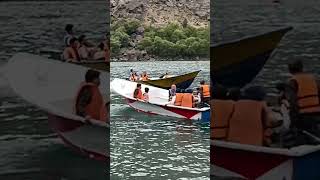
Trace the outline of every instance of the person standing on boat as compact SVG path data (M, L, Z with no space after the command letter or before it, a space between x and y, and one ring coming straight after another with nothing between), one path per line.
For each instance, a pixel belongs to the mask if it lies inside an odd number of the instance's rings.
M316 126L319 122L314 115L320 115L320 109L319 92L320 88L319 84L320 84L314 75L303 71L303 66L302 62L298 60L293 62L288 65L288 69L292 77L289 79L288 84L294 92L295 97L291 97L295 100L294 104L289 105L293 107L297 107L298 114L298 118L291 118L293 125L297 127L302 129L309 130L315 129ZM293 101L288 101L291 102Z
M77 39L76 38L72 38L70 41L70 46L66 47L64 50L63 55L63 59L68 62L79 62L80 60L80 56L78 52L79 43Z
M147 102L149 102L149 93L148 95L149 91L149 87L148 89L146 86L145 91L143 94L143 100Z
M141 88L141 84L138 83L136 89L134 90L133 97L137 99L143 100L144 99L143 96Z
M103 99L102 93L101 93L99 88L100 84L100 72L91 69L86 72L85 77L85 82L82 83L78 91L75 102L75 113L80 116L84 117L87 120L93 119L102 121L107 122L107 112L106 114L107 109L106 105Z
M170 102L175 95L176 97L176 85L174 84L172 84L170 89L169 90L169 100Z
M204 103L209 104L210 100L210 86L204 83L206 82L203 80L200 82L200 87L201 101L203 105L206 104Z
M69 46L70 46L70 40L73 38L75 38L73 30L73 25L71 24L67 24L65 27L66 35L64 37L64 43L66 47Z

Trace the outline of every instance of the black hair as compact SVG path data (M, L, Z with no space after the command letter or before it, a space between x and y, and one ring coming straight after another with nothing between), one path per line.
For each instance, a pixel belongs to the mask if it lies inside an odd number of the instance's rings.
M145 89L146 94L147 93L149 92L149 88L147 86Z
M70 39L69 44L71 44L77 41L78 39L73 37L73 38Z
M199 82L201 83L199 84L204 85L205 83L205 81L203 80Z
M79 40L80 43L83 42L86 37L85 35L81 35L78 40Z
M263 87L259 86L251 86L244 90L244 98L247 99L259 101L263 101L266 97L266 92Z
M217 84L214 86L214 88L213 92L214 92L212 95L213 99L227 99L227 92L228 92L227 88L221 85Z
M228 91L228 99L236 101L240 99L241 95L241 90L238 88L230 88Z
M293 74L298 73L303 71L303 63L299 60L297 60L293 62L288 64L288 68L290 73Z
M139 83L138 82L137 87L141 87L141 84Z
M69 32L73 29L73 25L71 24L67 24L65 27L65 31Z
M94 79L99 78L100 74L100 72L92 69L90 69L86 72L85 77L85 81L88 82L93 82Z

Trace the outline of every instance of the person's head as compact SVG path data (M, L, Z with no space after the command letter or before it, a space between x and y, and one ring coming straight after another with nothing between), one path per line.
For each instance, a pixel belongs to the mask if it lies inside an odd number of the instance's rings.
M244 98L247 99L252 100L261 101L265 100L266 96L266 92L263 87L259 86L251 86L247 88L244 91Z
M130 72L133 72L133 69L130 69Z
M69 42L70 46L70 47L75 48L77 48L79 43L78 44L78 40L75 38L71 38Z
M71 24L67 24L65 27L65 31L70 34L73 34L73 25Z
M81 35L79 38L79 43L81 44L85 43L86 37L85 35Z
M228 99L236 101L240 99L241 94L241 90L238 88L233 88L229 89L229 90L227 94Z
M176 90L176 85L174 84L172 84L171 87L172 90Z
M303 63L299 60L297 60L293 62L288 64L288 68L290 73L293 74L294 74L298 73L303 72Z
M139 82L137 85L137 89L141 89L141 84Z
M217 84L216 84L213 90L214 94L213 92L212 97L214 99L226 99L227 97L227 88L224 87L224 86Z
M145 93L148 93L149 92L149 88L146 87L145 89Z
M88 83L93 83L99 86L100 84L100 72L92 69L90 69L86 72L85 77L85 81Z
M203 80L199 82L201 83L199 84L204 85L205 83L205 81Z

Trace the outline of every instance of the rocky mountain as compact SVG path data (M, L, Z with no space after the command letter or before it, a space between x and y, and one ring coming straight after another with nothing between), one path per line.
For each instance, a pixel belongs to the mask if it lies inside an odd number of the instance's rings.
M151 24L156 26L165 24L176 21L181 23L186 22L190 25L198 27L208 26L210 19L210 0L111 0L111 16L116 19L127 18L135 18L140 20L146 25Z

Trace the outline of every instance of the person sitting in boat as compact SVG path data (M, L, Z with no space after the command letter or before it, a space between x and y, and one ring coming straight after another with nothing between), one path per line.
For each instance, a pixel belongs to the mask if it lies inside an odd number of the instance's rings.
M85 77L85 82L82 83L78 91L75 102L75 108L76 114L83 117L87 120L94 119L94 120L98 120L106 122L107 120L106 106L99 88L100 82L100 72L91 69L86 72Z
M75 38L73 30L73 25L71 24L67 24L65 27L66 35L64 37L64 43L66 47L70 46L70 40L73 38Z
M149 91L149 87L148 89L146 86L145 91L143 94L143 100L147 102L149 102L149 93L148 95Z
M200 82L200 87L201 101L203 105L206 104L204 103L209 104L210 100L210 86L204 83L206 82L203 80Z
M138 82L136 89L134 90L133 97L137 99L143 100L144 99L143 96L141 88L141 84L139 83Z
M267 106L267 104L265 100L266 94L263 88L259 86L254 86L246 89L244 93L244 97L238 101L234 103L234 109L231 117L229 121L229 128L227 138L228 141L233 142L244 144L257 145L261 146L264 145L269 146L271 143L272 128L276 126L273 119L272 112Z
M170 102L175 95L176 95L176 91L177 89L175 84L172 84L170 89L169 90L169 100Z
M78 50L79 55L81 60L87 60L92 58L93 50L92 48L88 46L85 38L87 37L85 35L81 35L79 38L79 45L80 43Z
M102 42L98 45L97 50L93 55L93 59L96 60L105 60L105 47L104 42L103 44Z
M183 95L181 101L181 106L186 107L192 108L196 107L193 105L195 105L194 96L193 97L192 93L183 93ZM177 98L176 96L176 100L177 102Z
M211 108L210 133L210 138L214 140L222 140L226 141L228 136L229 126L229 122L231 117L234 110L234 107L235 101L230 98L230 92L223 86L216 84L218 85L215 85L214 93L212 94L212 98L213 98L210 102L210 107L214 107L215 108Z
M141 76L141 80L144 81L148 81L149 80L149 76L148 76L146 71L144 71Z
M80 57L78 51L79 44L77 39L76 38L72 38L69 42L70 42L70 45L64 49L63 55L63 59L68 62L78 62L80 61Z

